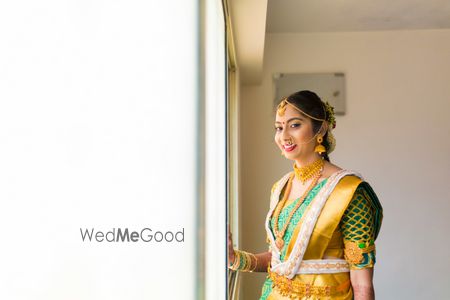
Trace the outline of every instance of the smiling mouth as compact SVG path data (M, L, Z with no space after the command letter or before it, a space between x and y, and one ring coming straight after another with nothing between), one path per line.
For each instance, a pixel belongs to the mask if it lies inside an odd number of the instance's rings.
M283 149L288 152L293 151L291 150L295 149L296 145L295 144L293 145L283 145Z

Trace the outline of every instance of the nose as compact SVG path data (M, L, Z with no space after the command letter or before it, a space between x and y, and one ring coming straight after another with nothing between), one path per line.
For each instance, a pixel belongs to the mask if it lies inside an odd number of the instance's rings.
M292 140L291 137L290 137L285 129L283 129L281 133L281 140L285 143Z

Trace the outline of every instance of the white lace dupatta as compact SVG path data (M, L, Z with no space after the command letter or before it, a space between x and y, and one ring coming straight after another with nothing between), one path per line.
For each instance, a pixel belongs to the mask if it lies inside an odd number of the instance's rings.
M270 208L266 218L265 227L270 243L270 247L272 254L271 267L271 271L287 277L291 279L297 274L306 273L299 268L307 268L307 261L303 261L303 257L308 245L312 233L318 218L329 196L341 179L345 176L350 175L354 175L362 178L361 174L348 170L340 170L332 175L318 193L310 204L310 209L306 211L304 216L302 216L302 223L298 234L296 237L295 244L288 258L283 263L280 259L280 250L276 247L274 235L270 228L269 224L270 218L279 201L279 197L282 190L292 172L288 173L279 180L271 196L270 203ZM345 260L321 260L325 263L335 262L339 264L345 263ZM348 268L338 268L333 271L326 271L330 273L337 272L348 271ZM326 273L318 269L316 273ZM313 262L317 263L317 259Z

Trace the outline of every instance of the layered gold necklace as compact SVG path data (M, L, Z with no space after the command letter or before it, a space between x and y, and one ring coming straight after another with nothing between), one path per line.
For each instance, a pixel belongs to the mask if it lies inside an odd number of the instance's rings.
M291 211L282 229L280 231L278 227L279 222L279 218L281 211L285 204L290 193L294 176L296 176L298 172L294 172L289 178L286 189L284 193L283 198L278 204L276 208L273 216L274 220L274 228L273 228L276 239L275 243L277 247L281 250L284 246L284 242L283 238L290 222L293 216L303 202L312 189L317 183L322 174L323 166L324 164L323 159L320 158L321 165L316 162L308 166L302 167L308 170L308 177L305 181L312 177L314 178L311 183L308 187L306 191L304 192L295 206ZM310 167L311 165L315 165L314 168ZM306 178L304 176L299 178ZM318 165L319 167L315 166Z

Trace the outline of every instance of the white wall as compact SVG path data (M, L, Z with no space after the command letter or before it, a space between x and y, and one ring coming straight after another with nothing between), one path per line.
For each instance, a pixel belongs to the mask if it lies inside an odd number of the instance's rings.
M450 189L447 181L450 176L450 30L406 31L293 34L268 34L266 41L264 77L261 86L243 86L241 92L241 132L242 202L241 221L243 225L242 246L245 250L258 252L267 250L263 222L268 209L270 188L276 180L291 169L292 163L285 160L273 143L272 76L273 72L344 72L346 76L347 115L337 117L337 127L334 131L338 144L331 156L332 161L342 167L359 171L374 188L384 206L384 219L377 245L377 261L374 281L378 299L445 299L450 293L448 270L450 266L448 251L450 247L447 230L450 226ZM243 274L243 299L258 299L265 274Z
M197 1L32 1L0 2L0 237L0 299L87 300L196 299L200 277L197 254L199 185L198 180L198 101L199 5ZM83 242L79 229L94 228L105 233L120 228L140 232L145 228L163 232L184 230L185 242L142 242Z

